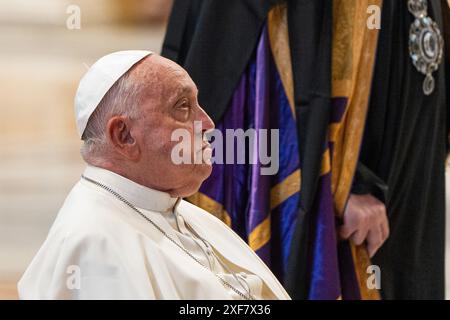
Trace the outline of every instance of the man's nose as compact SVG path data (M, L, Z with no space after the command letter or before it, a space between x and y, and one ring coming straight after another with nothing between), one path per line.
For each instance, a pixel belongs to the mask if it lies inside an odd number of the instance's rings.
M202 123L202 127L203 131L207 131L211 130L215 128L215 125L213 121L205 111L199 105L199 117L198 121L201 121Z

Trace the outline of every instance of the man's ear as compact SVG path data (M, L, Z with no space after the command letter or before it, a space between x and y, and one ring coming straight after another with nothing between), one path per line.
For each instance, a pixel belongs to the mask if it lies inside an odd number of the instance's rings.
M115 116L108 120L106 130L108 139L113 147L115 151L121 154L125 157L130 160L135 161L139 160L140 154L140 149L138 144L136 140L132 135L131 130L131 123L129 118L125 116Z

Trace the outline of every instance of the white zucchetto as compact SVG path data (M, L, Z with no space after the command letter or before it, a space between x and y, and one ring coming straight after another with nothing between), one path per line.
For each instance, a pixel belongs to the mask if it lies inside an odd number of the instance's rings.
M110 88L129 70L137 63L154 52L143 50L128 50L115 52L102 57L92 65L80 81L75 97L75 111L76 123L79 136L81 139L85 130L88 120Z

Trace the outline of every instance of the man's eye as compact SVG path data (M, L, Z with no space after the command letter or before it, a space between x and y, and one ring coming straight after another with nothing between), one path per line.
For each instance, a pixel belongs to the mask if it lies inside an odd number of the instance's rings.
M184 100L182 101L176 105L174 115L175 118L180 121L184 121L183 122L188 120L190 116L190 113L191 107L188 100Z
M190 107L187 101L182 101L178 106L179 109L186 109L190 108Z

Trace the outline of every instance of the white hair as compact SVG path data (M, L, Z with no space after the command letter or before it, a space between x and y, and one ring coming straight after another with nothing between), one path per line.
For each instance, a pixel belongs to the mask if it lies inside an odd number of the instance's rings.
M104 156L108 146L108 142L106 136L106 127L108 122L111 117L119 115L126 116L130 118L137 118L139 109L138 105L140 101L140 86L135 79L133 79L128 71L112 86L103 98L89 119L82 137L83 143L80 151L83 158L86 162L91 162L95 159L100 159Z

